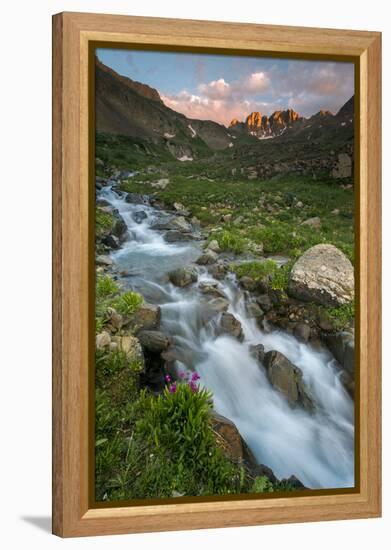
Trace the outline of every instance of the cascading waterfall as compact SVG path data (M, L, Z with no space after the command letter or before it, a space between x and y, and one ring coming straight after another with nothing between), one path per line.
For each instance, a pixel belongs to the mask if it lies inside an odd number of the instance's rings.
M147 301L160 305L162 312L162 329L171 335L178 358L177 367L184 370L196 370L201 377L200 382L213 392L215 410L233 421L258 461L272 468L278 478L286 478L294 474L309 488L331 488L352 487L354 483L354 405L339 379L334 360L328 351L316 349L281 331L264 332L246 315L244 294L232 276L222 281L214 280L204 267L196 266L199 275L198 283L184 288L177 288L167 281L167 272L191 264L199 257L201 249L199 242L167 243L159 232L151 228L154 222L167 220L169 215L148 205L130 204L107 186L98 195L117 209L127 225L130 236L121 249L112 253L117 271L127 275L123 280L124 284L141 293ZM265 351L278 350L302 370L304 379L317 405L316 412L312 414L301 408L292 409L284 397L271 386L264 371L249 352L249 344L264 344ZM213 320L205 323L205 297L198 287L200 282L216 284L226 295L230 304L228 309L242 324L245 341L241 342L229 336L215 334ZM138 224L132 216L141 210L148 216Z

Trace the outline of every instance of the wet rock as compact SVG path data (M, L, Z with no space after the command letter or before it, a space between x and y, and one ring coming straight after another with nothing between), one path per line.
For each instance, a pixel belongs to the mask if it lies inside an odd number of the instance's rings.
M310 218L304 221L299 225L304 226L308 226L315 229L320 229L321 227L321 221L319 217L312 217L314 218Z
M160 331L145 330L138 333L138 338L143 348L151 352L158 353L163 351L167 349L170 345L171 341L169 336Z
M119 239L120 242L124 242L123 241L127 235L127 227L125 222L122 217L118 217L115 222L113 227L112 234Z
M257 303L247 303L246 306L246 310L248 318L253 318L257 320L257 322L261 322L262 321L264 317L264 313L263 311Z
M217 240L213 240L207 245L206 250L210 250L215 253L217 254L221 252L219 244Z
M109 256L105 255L98 255L96 258L96 264L102 266L111 266L113 265L113 261Z
M250 345L249 348L250 353L252 357L258 361L259 363L263 364L265 353L264 345L262 344L257 344L255 345Z
M344 369L340 374L340 380L349 394L350 394L353 400L355 396L355 383L354 376Z
M337 306L349 303L353 300L354 294L354 272L352 264L346 256L338 249L334 246L329 244L319 244L306 251L297 261L294 265L291 271L288 287L288 291L290 295L300 300L309 301L328 306Z
M170 222L170 228L180 231L184 233L188 233L192 232L192 227L190 223L182 216L175 216Z
M111 234L109 234L102 237L101 242L106 246L111 249L115 250L120 248L120 244L119 239L115 236Z
M334 356L343 368L352 375L354 374L355 366L355 358L354 335L349 332L342 331L332 334L324 334L322 338Z
M211 267L209 267L209 271L214 278L218 280L223 280L225 276L227 271L227 268L222 262L218 261L216 263L211 265Z
M217 298L208 302L208 308L214 315L227 311L227 310L229 306L229 302L227 299L221 298Z
M147 218L147 214L145 211L141 210L139 211L133 212L132 217L134 221L138 224L140 224Z
M248 276L244 276L240 278L239 282L240 286L246 290L251 292L255 291L257 287L257 283L255 280Z
M257 296L256 300L259 305L264 312L267 312L271 310L273 306L272 301L269 295L267 294L263 294L258 296Z
M135 193L127 193L125 197L125 202L133 204L148 204L148 197L144 195L142 195Z
M281 353L277 351L270 351L265 354L264 360L264 364L266 368L269 380L273 386L285 395L291 405L300 405L310 410L314 410L314 403L303 380L301 369L294 365Z
M311 334L311 329L309 325L308 324L299 322L300 323L296 323L293 329L293 333L296 338L304 342L308 342L309 339Z
M131 323L133 330L136 334L140 331L157 329L160 325L161 313L161 308L158 306L150 304L142 304L132 316Z
M199 257L196 262L197 264L202 265L207 265L215 263L218 257L218 256L215 251L210 250L206 250L206 252Z
M227 299L226 295L222 290L218 288L217 284L209 283L205 282L201 282L199 285L199 289L203 294L217 298L222 298Z
M176 286L180 287L184 287L197 281L198 277L197 272L193 269L184 267L186 268L179 268L169 273L169 278L170 282Z
M100 350L104 349L109 346L111 342L111 338L109 333L106 331L102 331L101 333L96 335L96 350Z
M244 337L242 326L239 320L232 314L227 312L223 312L220 319L218 327L218 334L226 334L238 339L241 343L243 341Z
M210 422L215 433L218 446L222 449L225 455L233 461L240 462L243 460L243 452L242 439L236 425L229 419L213 411Z
M164 237L165 241L169 243L178 242L188 242L194 240L195 240L195 236L189 233L184 233L180 231L174 230L170 230L165 233Z

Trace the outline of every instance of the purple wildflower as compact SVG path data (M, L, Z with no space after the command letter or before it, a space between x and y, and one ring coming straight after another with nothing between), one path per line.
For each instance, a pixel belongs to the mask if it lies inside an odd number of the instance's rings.
M200 379L200 377L198 373L196 372L194 372L191 377L191 381L195 382L196 381Z
M171 381L171 379L170 375L167 374L165 377L165 381L168 383L172 382Z
M189 386L192 392L194 393L198 392L198 386L195 381L191 380L189 383Z
M170 384L169 388L169 392L171 393L175 393L177 388L175 381L174 383Z
M179 376L182 380L186 377L186 373L184 371L180 371Z

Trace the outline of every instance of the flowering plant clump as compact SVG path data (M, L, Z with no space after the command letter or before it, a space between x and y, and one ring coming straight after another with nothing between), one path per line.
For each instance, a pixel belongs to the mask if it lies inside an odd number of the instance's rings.
M179 371L179 376L180 380L186 383L194 394L199 391L199 386L197 382L200 378L199 374L195 371L191 373L183 371ZM167 384L169 393L175 393L177 390L177 383L172 380L171 376L167 374L165 377L165 381Z

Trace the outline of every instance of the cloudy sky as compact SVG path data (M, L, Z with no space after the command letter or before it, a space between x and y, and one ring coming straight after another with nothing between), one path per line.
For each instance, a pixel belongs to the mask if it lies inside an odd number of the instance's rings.
M163 52L157 52L99 49L96 53L102 62L121 74L156 88L165 104L175 110L184 114L190 118L210 119L228 126L233 117L243 121L251 111L259 111L263 114L269 115L276 110L291 107L301 115L308 117L322 109L326 109L335 113L354 94L354 64L322 61L305 61L250 57Z

